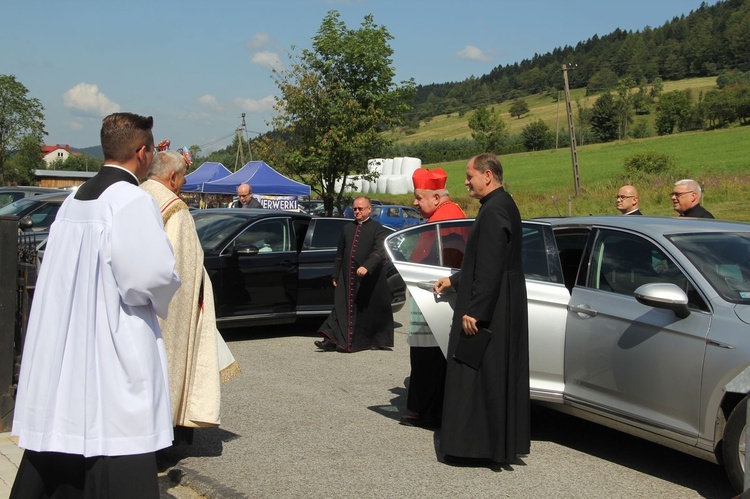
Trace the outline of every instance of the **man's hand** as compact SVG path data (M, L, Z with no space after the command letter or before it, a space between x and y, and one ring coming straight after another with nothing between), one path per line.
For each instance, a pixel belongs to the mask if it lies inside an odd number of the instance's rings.
M449 278L445 277L438 280L435 284L433 290L433 294L440 294L452 286Z
M338 282L338 279L337 278L333 278L332 280L334 287L336 287Z
M462 323L464 331L468 335L475 335L478 330L476 323L478 323L476 319L465 314L462 318Z
M368 271L364 266L360 266L356 271L357 275L361 277L366 275L368 272Z

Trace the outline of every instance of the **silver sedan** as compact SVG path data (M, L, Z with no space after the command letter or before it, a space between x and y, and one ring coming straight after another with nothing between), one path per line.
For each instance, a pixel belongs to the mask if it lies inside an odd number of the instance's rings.
M531 398L557 409L723 465L735 489L743 490L746 406L750 383L750 225L712 220L620 216L536 219L523 222L523 254L528 296ZM416 226L394 233L386 241L387 250L445 353L456 293L432 294L433 282L458 270L472 220L460 220Z

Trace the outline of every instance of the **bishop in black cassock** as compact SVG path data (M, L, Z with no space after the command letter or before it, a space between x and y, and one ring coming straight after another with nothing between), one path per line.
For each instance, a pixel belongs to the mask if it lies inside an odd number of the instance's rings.
M320 328L320 333L325 336L325 340L316 342L316 346L325 350L336 350L346 352L354 352L374 348L393 348L394 331L393 318L390 301L391 296L384 267L385 257L384 239L389 233L380 223L369 218L371 206L368 198L360 197L354 201L355 221L345 226L340 239L333 271L333 278L336 285L334 305L334 309Z

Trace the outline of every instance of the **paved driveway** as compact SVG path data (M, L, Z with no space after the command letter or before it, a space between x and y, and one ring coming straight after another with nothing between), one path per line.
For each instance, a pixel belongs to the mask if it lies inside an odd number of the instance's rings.
M312 343L317 322L242 331L225 330L225 336L244 373L223 386L221 428L197 430L194 445L170 450L175 472L184 474L181 481L209 497L257 497L261 498L312 497L646 497L732 497L732 493L721 467L611 430L536 406L532 410L532 451L522 464L493 469L452 467L438 462L435 456L439 433L398 425L398 418L405 408L409 358L403 326L397 329L395 350L346 354L317 352ZM406 310L396 316L400 323L406 322Z

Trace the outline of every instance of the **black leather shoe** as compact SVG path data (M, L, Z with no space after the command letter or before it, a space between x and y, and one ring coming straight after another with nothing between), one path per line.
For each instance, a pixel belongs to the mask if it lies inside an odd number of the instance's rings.
M315 341L314 344L317 348L321 349L324 351L335 351L336 349L336 344L326 337L325 339Z

